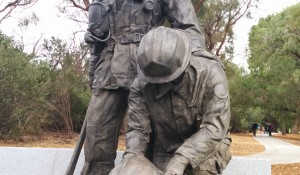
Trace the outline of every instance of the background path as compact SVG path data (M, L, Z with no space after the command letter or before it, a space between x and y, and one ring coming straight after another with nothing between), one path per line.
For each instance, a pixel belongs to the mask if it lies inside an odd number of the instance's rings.
M296 163L300 162L300 147L284 141L277 139L273 137L269 137L268 135L256 135L258 136L254 137L257 141L264 145L266 149L266 151L261 153L245 157L254 158L269 159L272 165L273 164L279 164Z

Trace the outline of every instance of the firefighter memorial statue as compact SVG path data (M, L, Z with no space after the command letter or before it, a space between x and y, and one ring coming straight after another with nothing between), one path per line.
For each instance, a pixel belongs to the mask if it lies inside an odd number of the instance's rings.
M81 139L85 139L84 144L85 163L81 173L83 175L107 175L114 167L114 163L118 141L119 132L126 112L128 107L128 98L131 86L137 74L137 53L140 41L148 31L155 27L163 25L166 20L170 23L171 28L176 28L184 30L188 34L192 41L192 49L197 50L205 48L204 41L204 37L200 30L199 23L190 0L93 0L89 7L88 13L89 23L87 31L84 37L87 44L90 44L90 62L89 66L90 86L92 90L92 94L82 130ZM76 149L75 152L80 153L80 149ZM70 171L65 174L72 174Z

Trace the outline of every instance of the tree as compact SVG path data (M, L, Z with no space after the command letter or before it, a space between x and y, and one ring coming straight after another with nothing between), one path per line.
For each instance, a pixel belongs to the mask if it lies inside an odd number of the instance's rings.
M40 89L43 87L44 79L42 78L43 74L37 66L31 61L32 57L23 52L21 47L16 44L11 38L0 33L0 85L0 121L0 137L11 136L16 137L25 132L34 133L40 133L45 114L46 109L42 102L44 95Z
M299 132L300 100L300 84L299 80L300 76L299 72L300 50L299 48L300 44L299 36L300 31L299 24L300 4L291 7L278 14L269 16L269 17L260 20L258 25L254 26L251 30L249 39L250 57L248 62L252 78L256 80L254 83L256 84L258 88L256 92L259 96L257 103L264 108L266 112L275 117L277 121L281 124L281 129L283 133L294 124L294 128L293 132Z
M256 6L258 1L256 0L196 0L192 0L197 14L199 18L200 24L204 32L206 41L206 47L208 51L212 52L221 57L224 62L227 59L231 59L233 52L233 41L234 37L233 26L243 17L251 18L250 8Z
M66 130L72 136L73 130L78 131L84 118L90 95L90 91L87 79L87 68L86 64L87 46L82 44L76 47L72 44L68 44L59 39L53 38L49 41L45 41L45 49L44 53L45 57L41 59L37 59L23 52L23 47L17 44L12 38L0 33L0 120L0 137L12 137L17 138L24 133L35 134L40 134L46 130Z
M0 25L1 23L1 22L11 16L12 12L16 9L18 8L22 8L24 9L29 7L30 6L34 5L38 0L10 0L9 2L5 1L3 2L2 0L0 3Z
M29 44L24 37L25 35L26 37L26 32L30 31L29 27L33 24L35 28L38 23L39 23L39 19L37 15L33 12L31 15L22 17L18 19L18 25L20 32L20 33L16 31L14 37L18 36L19 38L18 40L21 46L25 49L26 49L26 46L31 45L32 47L31 51L28 51L26 52L33 56L38 56L40 49L40 41L42 40L43 34L40 35L38 39L35 39L35 37L31 38L33 39L33 42Z
M37 38L39 39L35 39L35 37L29 38L33 42L29 42L27 38L23 36L26 36L26 30L28 33L28 27L33 24L36 26L38 24L39 20L38 16L33 12L32 14L27 16L17 17L16 13L24 11L30 8L35 5L38 1L39 0L6 0L5 2L1 1L0 4L0 24L5 20L10 17L14 17L18 22L18 29L14 30L14 34L13 38L18 38L14 40L16 41L14 42L20 42L26 53L27 52L29 51L25 50L31 46L30 49L32 48L31 54L34 55L39 51L39 43L42 39L42 34Z
M74 0L62 0L62 4L59 7L59 12L66 15L69 19L79 23L79 26L82 26L82 24L86 24L89 22L87 21L88 17L87 14L88 8L91 2L91 0L76 1Z
M78 122L82 122L83 120L86 108L87 109L89 92L87 80L87 69L86 62L88 50L88 47L82 43L77 48L59 39L52 37L51 40L45 40L44 45L44 55L54 75L49 82L49 87L48 91L49 97L45 101L49 108L50 109L49 114L52 119L52 124L56 126L62 124L59 124L60 119L56 119L59 117L64 120L64 125L59 127L65 127L70 136L73 132L74 128L74 123L76 126L75 130L79 130Z

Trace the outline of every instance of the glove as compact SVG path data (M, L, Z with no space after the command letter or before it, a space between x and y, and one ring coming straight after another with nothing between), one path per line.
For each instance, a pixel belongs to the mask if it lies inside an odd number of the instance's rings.
M181 155L177 154L176 153L172 159L171 159L166 168L166 170L165 175L183 175L185 169L189 162L188 159Z
M84 35L84 39L87 44L96 44L98 40L96 36L94 36L91 32L87 31Z

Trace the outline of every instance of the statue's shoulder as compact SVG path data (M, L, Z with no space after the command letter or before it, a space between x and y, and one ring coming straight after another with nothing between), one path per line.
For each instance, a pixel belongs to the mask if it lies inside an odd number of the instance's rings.
M216 55L209 52L204 49L200 49L192 53L191 64L192 65L196 68L201 68L205 67L208 68L215 65L215 64L219 64L224 70L224 66L220 58Z

